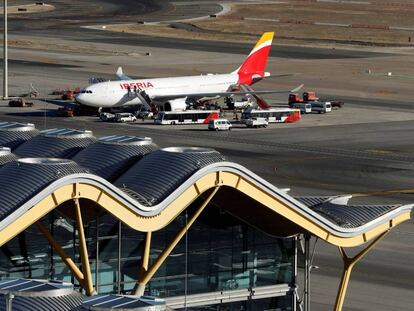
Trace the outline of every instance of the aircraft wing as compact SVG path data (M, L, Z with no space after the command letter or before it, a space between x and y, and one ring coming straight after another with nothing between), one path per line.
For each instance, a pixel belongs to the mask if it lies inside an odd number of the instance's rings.
M303 84L291 90L273 90L255 91L250 88L241 87L238 91L215 92L197 93L188 93L176 94L169 96L168 95L164 96L150 96L153 100L158 101L188 97L193 97L197 98L202 97L227 97L233 95L259 95L285 93L292 93L297 92L304 86Z
M118 67L116 74L116 75L118 78L118 80L131 80L133 79L123 73L123 71L122 67Z

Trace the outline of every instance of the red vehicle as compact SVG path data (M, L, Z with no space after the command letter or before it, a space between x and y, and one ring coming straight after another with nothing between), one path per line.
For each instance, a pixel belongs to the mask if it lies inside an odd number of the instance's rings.
M74 89L68 89L62 92L62 97L61 95L62 100L74 100L76 94L77 94L80 92L80 88L78 87Z
M319 97L317 97L315 92L303 92L303 101L307 102L314 101L318 101L319 99Z
M62 100L73 100L75 95L73 91L71 90L66 90L68 91L64 91L61 97Z
M65 107L59 107L57 111L57 115L63 117L74 117L74 110L73 108Z
M288 104L291 108L293 107L295 103L299 103L316 102L320 101L320 98L316 96L316 92L311 91L313 92L303 92L302 97L301 95L297 93L293 93L289 94ZM341 108L344 104L344 102L340 101L327 100L323 100L323 102L330 102L332 107L334 107Z
M289 93L289 97L288 101L289 105L293 104L294 103L303 103L304 101L302 97L297 93L291 93L290 95Z

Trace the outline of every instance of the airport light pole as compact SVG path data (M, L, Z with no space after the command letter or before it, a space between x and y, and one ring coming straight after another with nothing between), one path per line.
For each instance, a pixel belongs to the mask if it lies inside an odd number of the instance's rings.
M7 42L8 38L7 37L7 0L4 0L4 36L3 55L4 57L3 62L4 60L3 69L3 98L4 100L8 99L8 53L7 46L8 48Z

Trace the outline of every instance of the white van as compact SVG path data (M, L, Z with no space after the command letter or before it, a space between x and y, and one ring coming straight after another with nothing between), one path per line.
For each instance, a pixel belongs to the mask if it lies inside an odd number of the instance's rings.
M131 113L116 113L115 116L115 120L116 122L120 122L124 123L125 122L134 122L136 121L136 117Z
M217 130L215 131L224 130L231 130L232 126L232 124L226 119L213 119L209 121L208 125L208 129L211 130Z
M246 127L257 128L261 127L266 128L268 125L268 120L267 122L266 118L249 118L251 119L247 119L245 122Z
M306 102L300 102L296 103L292 103L290 106L291 108L300 109L301 114L305 114L313 112L312 111L312 105L310 103Z
M312 108L312 112L323 113L331 112L332 108L331 103L329 102L325 102L313 101L315 102L310 102Z

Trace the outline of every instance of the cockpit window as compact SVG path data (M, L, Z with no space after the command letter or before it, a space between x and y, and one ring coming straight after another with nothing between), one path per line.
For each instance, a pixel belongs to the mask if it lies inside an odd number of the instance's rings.
M86 92L92 94L92 92L93 91L89 90Z

